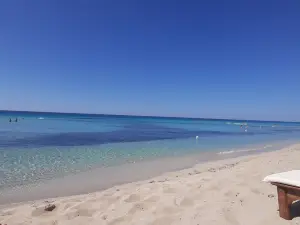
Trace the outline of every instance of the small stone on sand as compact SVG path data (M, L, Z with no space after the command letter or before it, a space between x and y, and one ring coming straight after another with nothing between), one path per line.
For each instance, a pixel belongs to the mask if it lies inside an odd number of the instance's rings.
M52 211L57 207L53 204L50 204L44 207L46 208L43 210L48 211Z

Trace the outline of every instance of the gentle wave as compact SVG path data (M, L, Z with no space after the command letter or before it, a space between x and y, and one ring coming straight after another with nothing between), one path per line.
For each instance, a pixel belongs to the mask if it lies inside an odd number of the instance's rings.
M233 122L226 122L226 124L231 125L231 124L240 126L241 125L249 125L247 123Z
M264 149L274 147L271 145L266 145L261 148L244 149L240 150L230 150L226 151L218 152L218 154L228 154L239 153L253 151L258 151L262 149L262 148Z

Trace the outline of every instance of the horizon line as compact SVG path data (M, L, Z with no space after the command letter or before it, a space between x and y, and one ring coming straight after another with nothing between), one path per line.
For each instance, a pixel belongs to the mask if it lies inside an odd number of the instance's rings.
M84 115L103 116L111 116L130 117L135 117L162 118L184 119L188 119L209 120L222 120L226 121L230 120L239 121L245 121L264 122L289 122L296 123L300 121L290 121L270 120L264 120L244 119L224 118L213 118L193 117L173 116L168 116L148 115L143 115L117 114L113 114L93 113L89 113L69 112L65 112L45 111L40 111L20 110L0 110L0 114L2 112L9 112L28 113L40 113L59 114L65 114L80 115Z

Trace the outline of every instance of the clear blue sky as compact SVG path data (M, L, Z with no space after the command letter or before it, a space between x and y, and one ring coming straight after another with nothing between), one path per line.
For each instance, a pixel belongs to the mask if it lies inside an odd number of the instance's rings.
M233 118L283 120L300 120L300 0L264 0L208 1L118 0L97 0L93 1L61 0L36 1L30 0L1 0L0 5L0 109L121 114Z

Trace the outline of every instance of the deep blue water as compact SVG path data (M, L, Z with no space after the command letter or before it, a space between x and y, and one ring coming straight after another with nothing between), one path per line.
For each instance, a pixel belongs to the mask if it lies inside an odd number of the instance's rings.
M297 140L300 136L300 123L268 121L247 121L203 119L123 116L76 114L25 112L0 111L0 189L53 178L71 173L74 173L97 167L110 166L141 160L148 160L163 157L177 156L206 151L217 151L225 149L240 148L252 145L256 145L288 140ZM17 118L19 122L13 122ZM12 122L8 122L11 117Z

